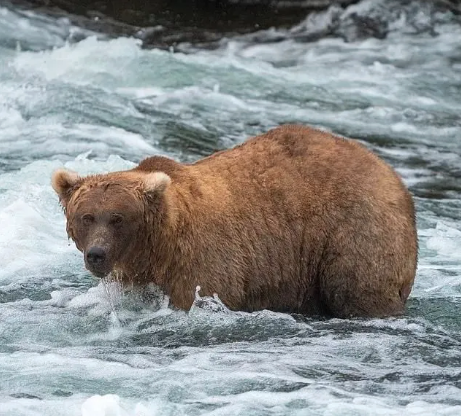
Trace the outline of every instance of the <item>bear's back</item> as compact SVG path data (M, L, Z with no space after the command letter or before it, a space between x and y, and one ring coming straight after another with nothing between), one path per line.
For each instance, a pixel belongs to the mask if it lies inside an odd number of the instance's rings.
M396 204L406 210L413 210L410 196L400 178L392 168L365 147L356 141L340 137L309 127L293 125L283 125L260 136L254 137L232 149L219 152L190 165L192 174L213 186L213 182L223 181L231 187L239 188L243 194L249 192L245 187L246 183L258 183L290 198L294 186L298 192L297 198L307 198L311 202L315 199L322 202L323 207L329 199L333 205L355 203L359 200L374 198L374 202L379 201L389 204Z

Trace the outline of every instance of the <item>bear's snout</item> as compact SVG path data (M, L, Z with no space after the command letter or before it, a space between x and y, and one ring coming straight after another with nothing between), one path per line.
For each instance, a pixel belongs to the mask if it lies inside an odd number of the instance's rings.
M87 251L86 255L88 263L92 265L100 265L105 261L106 257L106 253L104 249L100 247L92 247Z
M85 255L87 263L91 272L99 277L103 276L107 273L104 273L106 259L107 257L105 249L97 246L93 246L87 251Z

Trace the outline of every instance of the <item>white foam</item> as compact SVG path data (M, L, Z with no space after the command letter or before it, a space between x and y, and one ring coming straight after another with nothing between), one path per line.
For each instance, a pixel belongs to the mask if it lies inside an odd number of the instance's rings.
M453 223L446 220L443 221L437 220L434 228L420 229L419 232L421 251L419 262L419 275L415 285L414 296L419 297L433 297L438 296L457 297L461 297L461 253L459 249L461 246L461 232L458 224Z
M444 258L449 259L457 258L461 261L461 229L456 228L456 224L449 225L443 221L438 221L435 229L427 230L424 234L429 237L425 242L426 248L437 251L438 255Z
M41 76L48 81L59 80L77 83L82 85L93 84L95 79L99 78L102 80L105 75L110 80L114 75L114 68L122 75L143 53L139 47L140 41L133 39L123 38L107 41L100 41L97 37L92 36L76 44L67 44L49 51L33 52L27 52L17 55L12 64L17 71L27 76L31 68L34 68L34 73Z
M35 48L59 46L63 45L65 38L69 36L70 24L68 20L62 19L57 22L49 18L31 13L25 13L17 12L7 8L0 7L0 37L4 42L7 40L11 42L11 46L16 45L17 48L26 47Z
M85 401L82 406L82 416L124 416L128 414L120 407L120 398L115 395L107 395L103 396L97 395L93 396Z

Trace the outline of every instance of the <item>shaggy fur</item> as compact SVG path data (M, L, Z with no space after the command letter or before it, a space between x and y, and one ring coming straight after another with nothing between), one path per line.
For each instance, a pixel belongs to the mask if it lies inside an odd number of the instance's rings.
M417 242L414 207L410 194L392 168L357 142L307 127L283 125L232 149L223 151L192 164L181 164L163 157L150 157L131 170L81 178L74 173L61 170L54 173L52 183L66 212L68 234L84 254L87 267L100 278L117 269L126 281L137 285L156 284L166 292L175 308L189 309L193 303L195 286L201 285L203 295L217 294L230 309L250 311L263 309L308 314L322 314L341 317L358 316L378 317L401 314L413 284L417 261ZM99 247L106 255L101 264L90 264L87 256L91 247Z

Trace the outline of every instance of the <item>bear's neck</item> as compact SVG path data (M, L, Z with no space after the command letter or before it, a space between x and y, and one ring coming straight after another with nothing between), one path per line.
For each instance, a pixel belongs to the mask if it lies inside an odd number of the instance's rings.
M190 259L189 253L192 249L189 238L191 227L192 202L194 198L189 189L171 184L162 197L160 203L148 211L145 229L139 232L144 237L138 240L133 252L137 254L132 257L128 265L125 265L123 272L131 282L137 285L142 285L153 283L159 286L168 294L176 279L183 274L183 269L188 266L181 259Z

